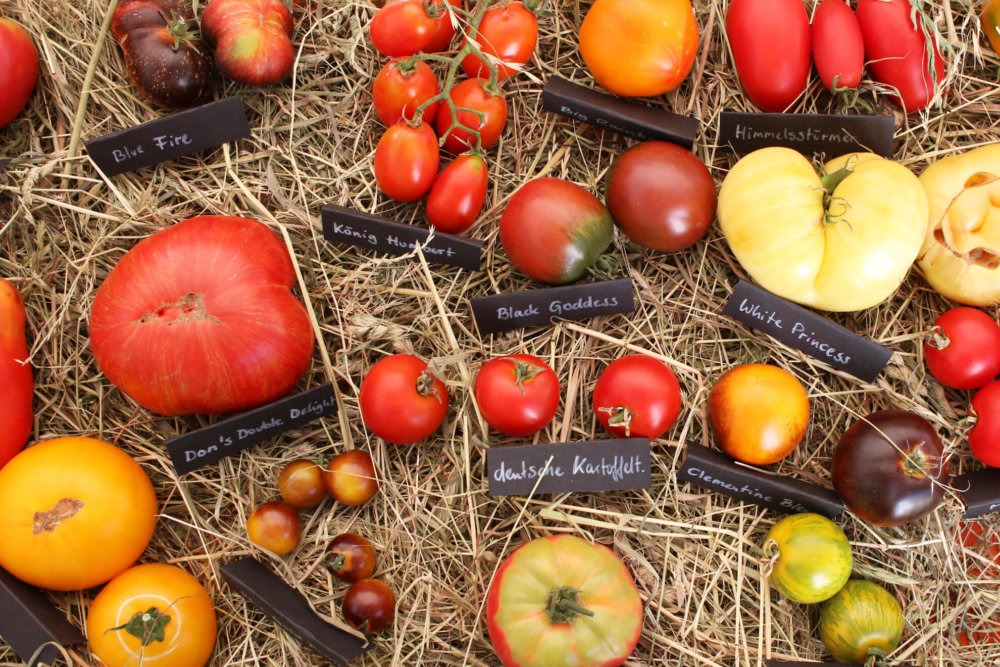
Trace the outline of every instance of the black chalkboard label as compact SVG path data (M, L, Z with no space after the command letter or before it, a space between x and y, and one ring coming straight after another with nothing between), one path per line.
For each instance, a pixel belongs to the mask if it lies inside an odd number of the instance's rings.
M780 146L791 148L806 154L823 153L828 158L856 151L869 151L886 157L893 154L894 119L890 116L839 115L721 112L718 145L729 148L740 155L765 147Z
M3 172L5 170L12 160L10 159L0 159L0 172Z
M89 156L106 176L110 176L135 170L199 152L232 141L250 136L250 129L242 99L238 97L232 97L159 118L137 126L84 142Z
M242 595L259 607L271 618L294 637L331 663L343 667L363 653L368 645L364 639L330 624L315 612L303 594L290 586L274 572L253 558L246 557L222 566L220 570L225 581Z
M183 474L233 455L295 427L334 413L337 409L332 385L327 384L227 419L205 428L178 436L167 441L166 447L177 472Z
M34 656L42 663L51 664L63 655L56 646L66 646L85 643L83 635L68 619L65 614L55 607L41 590L27 584L0 568L0 638L10 646L22 661L26 663ZM35 654L41 648L41 654Z
M486 452L486 474L488 478L488 492L490 496L527 496L533 493L591 492L647 488L651 485L650 442L648 438L625 439L548 444L490 447Z
M417 244L421 246L423 254L429 263L443 264L470 269L480 269L482 242L459 236L446 234L392 221L379 216L336 205L327 205L322 208L322 219L324 238L333 243L343 243L392 255L403 255L413 252Z
M799 480L765 472L761 470L738 463L723 453L694 443L688 443L686 456L677 473L678 479L738 500L755 504L786 513L814 512L832 518L838 516L845 508L834 491Z
M585 123L642 141L661 140L672 142L691 150L700 126L696 119L605 94L558 77L549 77L542 91L542 105L546 110L581 121Z
M476 323L481 333L488 334L519 328L548 325L556 319L580 320L596 316L634 312L634 288L632 279L614 280L524 291L470 299Z
M793 662L774 660L765 660L766 667L814 667L818 666L827 667L856 667L847 663L833 662L818 662L814 661L808 662ZM905 663L901 663L892 667L912 667Z
M988 468L961 475L955 479L954 486L960 493L965 506L964 518L970 519L1000 511L1000 468Z
M739 281L724 307L723 313L785 344L835 368L841 370L867 382L874 381L892 356L892 351L858 335L800 306L796 305L745 281Z

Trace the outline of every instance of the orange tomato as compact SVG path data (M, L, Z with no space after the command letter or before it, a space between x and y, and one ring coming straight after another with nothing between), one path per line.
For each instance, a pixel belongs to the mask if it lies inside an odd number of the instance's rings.
M699 42L698 28L690 0L596 0L586 14L579 32L581 56L598 83L612 93L626 97L657 96L677 88L687 76L693 66Z
M302 533L302 524L296 509L285 501L277 500L260 504L247 519L247 531L249 540L260 547L280 556L284 556L288 554L298 546Z
M143 469L132 457L114 445L88 437L59 437L36 444L16 455L0 472L0 522L4 527L4 536L0 543L0 565L18 578L42 588L64 591L86 589L105 582L130 567L144 551L152 538L157 518L157 501L153 485Z
M26 362L28 355L25 327L25 309L22 297L14 285L0 278L0 424L4 424L0 431L0 467L2 467L23 448L31 433L33 418L33 378L31 366Z

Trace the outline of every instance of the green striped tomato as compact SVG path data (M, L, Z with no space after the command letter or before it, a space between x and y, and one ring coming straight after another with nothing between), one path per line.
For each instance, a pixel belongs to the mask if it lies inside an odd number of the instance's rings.
M837 593L850 577L853 565L853 558L849 542L842 530L832 521L818 514L804 513L786 516L775 524L764 538L764 551L777 556L771 564L770 583L787 598L796 602L808 604L822 602Z
M885 656L899 645L904 625L902 607L895 597L882 587L869 581L855 579L847 582L839 592L821 605L819 627L821 639L836 661L853 664L864 664L872 656Z

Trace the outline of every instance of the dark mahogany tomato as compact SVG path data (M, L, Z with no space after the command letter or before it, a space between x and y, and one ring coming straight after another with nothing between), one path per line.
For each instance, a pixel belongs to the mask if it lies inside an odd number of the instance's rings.
M404 121L399 121L384 132L377 145L374 156L374 175L379 188L388 196L396 200L405 202L417 200L427 193L437 176L440 159L437 136L431 126L424 121L415 127Z
M19 291L11 282L0 277L0 407L4 427L0 431L0 469L22 450L31 435L33 426L33 398L34 386L32 365L28 362L29 352L26 334L26 313L24 301Z
M508 436L526 436L541 430L551 421L557 411L560 393L560 384L557 376L550 366L534 355L520 353L489 359L480 369L475 379L474 392L476 402L486 422L494 429Z
M452 88L449 94L450 103L444 104L437 114L436 123L437 134L442 137L444 150L457 154L473 149L487 150L497 143L506 124L508 115L507 101L501 92L488 89L481 79L473 78L461 81Z
M302 534L302 524L296 509L284 501L277 500L264 503L255 508L247 520L247 531L250 541L258 546L275 554L281 556L287 555L298 545Z
M640 354L630 354L612 361L599 376L593 390L592 401L596 417L609 432L618 437L647 437L653 440L660 437L676 422L681 406L681 390L675 375L667 365L655 358Z
M257 86L274 85L286 79L291 74L294 63L294 50L291 39L294 25L292 16L282 0L209 0L202 15L202 30L205 37L215 47L215 58L219 68L225 75L237 82Z
M858 0L856 11L862 34L866 58L873 78L890 88L890 99L907 113L918 112L930 106L944 77L944 59L939 49L937 36L932 27L932 22L924 16L922 8L912 6L911 0Z
M284 501L297 509L310 509L319 505L328 495L325 479L324 469L314 461L307 459L295 459L285 464L280 471L277 482L280 495Z
M1000 54L1000 0L989 0L983 4L980 16L981 27L988 39L989 42L995 53Z
M986 385L977 391L972 399L970 411L975 418L975 423L968 435L970 449L975 457L984 464L991 467L1000 467L1000 381L995 381Z
M726 32L740 83L753 104L766 112L783 112L805 91L812 63L809 19L803 0L731 0L725 19Z
M378 10L369 25L369 37L376 50L383 55L393 58L411 56L426 49L437 33L439 26L426 10L423 0L400 0L385 5Z
M823 0L816 8L812 17L811 32L812 56L821 81L826 88L834 92L845 89L856 89L860 83L864 67L864 46L859 22L855 13L844 0Z
M360 505L370 500L377 494L379 487L372 458L367 452L355 449L342 452L331 458L325 472L325 480L329 494L339 503L350 506Z
M819 628L821 640L836 661L851 664L869 664L872 656L884 656L892 652L899 645L904 627L904 618L901 606L896 598L881 586L865 580L854 579L848 581L841 590L821 605Z
M0 98L0 129L6 126L25 108L33 92L39 73L39 64L37 51L30 36L20 24L8 18L0 18L0 61L4 62L0 70L0 91L4 91Z
M930 335L924 340L923 347L925 362L932 375L945 386L962 390L976 389L995 379L1000 372L1000 325L987 314L976 308L963 306L953 308L941 314L935 321Z
M177 0L122 0L115 9L110 26L111 33L122 49L127 73L139 90L155 103L170 107L187 107L205 100L210 92L214 69L213 62L207 46L196 32L196 23L188 5Z
M486 199L488 184L487 164L481 153L469 152L458 156L441 170L431 187L426 203L426 213L428 222L443 232L453 234L464 232L474 223L481 211Z
M905 410L891 409L873 413L855 422L839 439L832 456L832 477L835 490L848 509L861 519L876 526L898 526L912 522L930 513L942 500L948 479L948 463L945 459L942 444L933 426L923 417Z
M605 202L616 224L634 242L654 250L675 251L690 247L706 234L715 216L717 197L714 180L703 162L690 151L669 142L648 141L637 144L626 151L614 161L607 175Z
M850 543L842 529L828 518L814 513L795 513L782 518L769 530L764 540L764 552L771 557L769 582L788 599L803 604L814 604L828 599L841 589L850 577L853 566L853 557Z
M366 427L379 437L390 443L397 444L413 443L426 438L439 429L446 415L449 401L446 386L430 370L426 362L410 354L395 354L381 359L372 366L362 381L359 393L361 415Z
M351 583L370 577L374 572L376 560L376 553L373 545L368 539L360 535L348 532L337 535L327 545L324 563L334 576L343 581Z
M366 578L353 583L346 593L342 601L342 609L345 620L353 627L358 629L367 634L382 632L392 624L395 614L396 597L393 591L386 583L378 579Z
M610 245L614 231L613 220L604 205L591 193L577 184L554 177L535 178L520 187L510 199L501 217L499 232L502 244L511 262L525 275L540 282L558 285L570 283L579 279Z
M427 63L418 59L410 59L404 60L394 59L385 64L375 78L372 89L372 101L377 116L384 125L391 126L402 120L411 120L420 105L439 95L440 89L438 81L433 71ZM437 112L439 101L432 101L422 109L420 120L432 125Z
M490 78L492 72L487 62L495 62L491 57L501 62L495 64L498 82L516 73L519 67L527 63L535 49L538 37L538 23L536 15L520 2L516 1L492 7L486 11L473 37L484 57L472 52L462 60L461 67L468 77Z

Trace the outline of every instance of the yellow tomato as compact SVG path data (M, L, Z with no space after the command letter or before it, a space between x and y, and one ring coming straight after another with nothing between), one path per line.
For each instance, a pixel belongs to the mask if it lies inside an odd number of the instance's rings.
M927 168L919 178L928 199L930 221L918 263L930 285L945 297L970 305L985 307L1000 303L1000 144L993 144L941 159Z
M855 153L839 157L825 164L823 179L803 155L789 148L771 147L751 152L736 163L725 178L720 191L717 214L722 231L732 251L749 275L762 287L786 299L826 311L854 311L874 306L892 295L906 275L919 250L927 227L927 199L919 181L906 167L870 153Z

